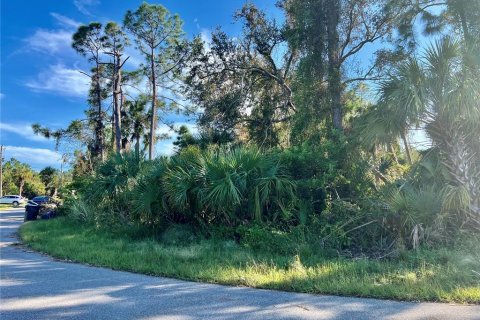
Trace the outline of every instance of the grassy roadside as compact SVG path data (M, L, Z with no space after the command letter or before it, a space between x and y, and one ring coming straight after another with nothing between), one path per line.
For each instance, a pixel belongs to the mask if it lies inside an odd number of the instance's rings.
M300 292L411 300L468 303L480 304L480 276L474 272L480 270L480 251L470 255L458 252L439 251L413 255L396 262L323 258L318 255L285 256L268 253L255 252L231 242L203 241L184 246L172 245L164 245L156 241L146 239L140 240L96 230L91 227L75 224L63 218L53 220L30 222L23 225L20 230L21 237L25 243L34 249L50 254L55 257L116 269L198 281Z
M25 204L20 204L20 205L16 207L10 204L0 204L0 210L3 209L23 209L25 206Z

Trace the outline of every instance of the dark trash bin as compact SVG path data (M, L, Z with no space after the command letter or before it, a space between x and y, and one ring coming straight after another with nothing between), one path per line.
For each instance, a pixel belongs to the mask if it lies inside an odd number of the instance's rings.
M40 207L39 205L34 203L28 202L26 206L25 207L25 219L23 220L27 221L36 220L40 209Z

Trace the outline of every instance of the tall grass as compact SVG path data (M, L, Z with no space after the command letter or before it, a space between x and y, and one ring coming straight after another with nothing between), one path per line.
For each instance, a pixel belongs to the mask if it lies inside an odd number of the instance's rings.
M468 303L480 303L480 256L475 243L468 249L442 250L411 253L393 261L384 261L362 259L352 260L339 257L328 257L319 250L301 250L296 254L280 253L273 250L253 250L230 241L201 240L187 241L180 243L153 240L152 238L134 239L126 232L113 234L109 231L99 231L89 226L76 224L64 218L25 224L20 231L22 239L34 249L49 253L56 257L116 269L199 281L301 292L316 293L324 293L365 297Z

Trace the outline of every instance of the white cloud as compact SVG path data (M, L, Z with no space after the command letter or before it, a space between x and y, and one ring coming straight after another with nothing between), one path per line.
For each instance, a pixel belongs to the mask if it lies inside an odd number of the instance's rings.
M156 154L160 156L169 156L173 155L175 151L175 147L172 143L177 139L178 134L171 130L169 126L162 124L157 129L157 134L169 134L170 138L165 140L159 141L156 145ZM195 123L181 122L175 122L172 126L177 130L183 125L187 126L189 130L193 134L198 134L198 127Z
M93 15L90 10L92 9L90 8L96 5L100 3L99 2L98 0L74 0L73 2L76 8L82 13L88 16L93 16Z
M30 164L33 168L38 169L47 166L54 166L59 167L61 160L61 155L57 152L48 149L13 146L5 146L5 159L14 158L22 162Z
M193 22L195 23L197 29L200 29L199 21L198 18L194 18Z
M61 52L63 53L66 51L71 50L72 32L63 29L57 30L53 30L37 29L33 35L25 39L24 41L27 47L26 50L32 50L37 51L43 53L53 54Z
M79 72L79 70L73 69L66 67L62 64L57 64L51 66L47 69L40 72L35 79L31 79L25 83L26 86L36 92L45 92L58 94L63 96L78 97L87 97L90 83L89 78L85 75Z
M173 144L174 139L167 139L169 140L164 140L157 143L156 146L156 152L157 156L169 156L173 155L175 151L175 147Z
M57 20L57 21L62 27L70 29L76 29L82 24L72 19L57 13L53 12L51 12L50 15Z
M33 130L30 125L26 124L18 124L6 123L0 122L0 132L10 132L23 137L29 140L36 141L47 141L47 139L41 136L35 134Z
M34 34L23 40L25 44L25 48L23 50L31 51L31 50L52 55L58 53L65 55L65 53L72 53L74 52L71 46L73 34L81 23L70 18L54 12L49 13L61 28L49 30L40 28L35 31Z
M164 124L160 124L162 125L157 126L156 132L158 135L167 134L172 134L173 132L170 127Z
M211 49L211 45L212 39L211 30L205 28L201 30L200 35L201 40L203 41L205 46L205 49L208 53Z
M126 63L126 64L134 69L138 69L139 68L141 64L145 62L145 58L136 50L132 47L128 47L125 49L125 53L123 57L124 58L129 57Z
M203 28L200 33L201 40L207 43L211 43L212 39L211 32L209 29Z

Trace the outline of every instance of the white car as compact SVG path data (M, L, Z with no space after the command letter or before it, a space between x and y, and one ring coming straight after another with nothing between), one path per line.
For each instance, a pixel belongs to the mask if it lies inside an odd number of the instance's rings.
M0 204L10 204L14 206L17 206L22 203L26 201L26 199L18 195L6 195L0 198Z

